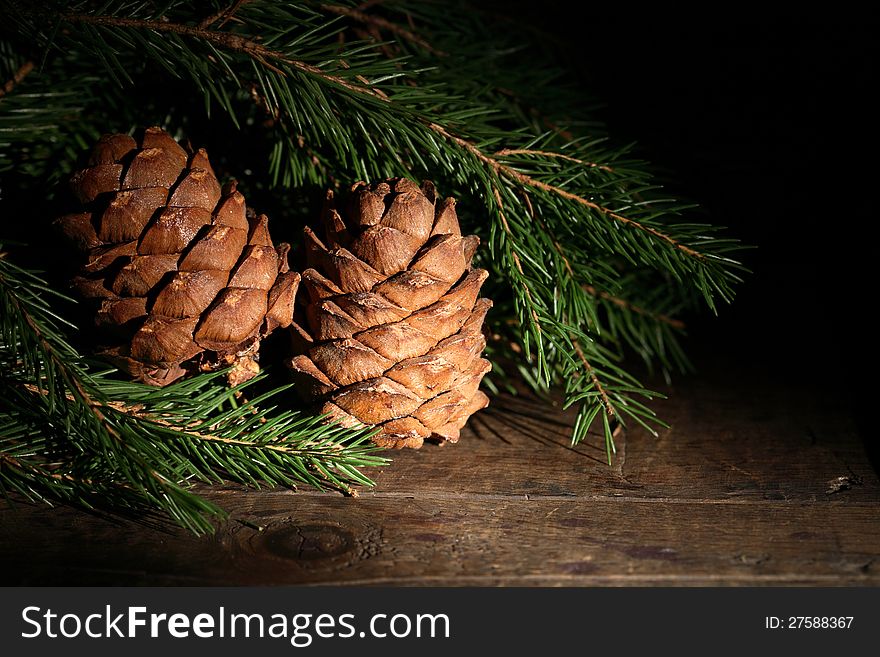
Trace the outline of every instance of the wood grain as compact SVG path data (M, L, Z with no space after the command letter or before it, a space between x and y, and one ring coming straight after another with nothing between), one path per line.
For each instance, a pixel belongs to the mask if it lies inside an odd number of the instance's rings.
M66 508L51 509L20 504L0 510L0 554L3 584L210 584L499 585L791 584L820 585L880 584L880 483L849 414L820 391L794 382L764 381L720 367L676 386L655 408L672 425L656 438L639 429L622 436L611 468L605 462L601 436L572 449L568 441L572 415L552 403L531 398L496 396L490 409L475 416L458 445L392 453L394 464L372 473L379 485L355 499L307 491L247 491L233 486L200 489L233 514L214 537L196 539L179 529L125 521L115 523Z
M705 503L634 499L611 500L552 498L526 500L493 496L417 498L384 494L355 500L280 492L246 496L230 491L211 495L241 518L264 527L260 530L232 521L215 538L195 540L180 532L170 533L115 527L59 511L22 515L5 527L16 534L19 550L4 556L4 565L21 583L45 584L59 580L84 584L307 584L528 585L681 583L686 584L852 584L877 582L880 511L876 505L842 503L736 502Z

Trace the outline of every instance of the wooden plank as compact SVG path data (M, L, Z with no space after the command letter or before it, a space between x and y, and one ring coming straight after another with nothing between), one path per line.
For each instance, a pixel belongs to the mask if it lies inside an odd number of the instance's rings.
M427 445L421 450L390 453L395 463L378 474L379 490L405 491L413 494L450 492L484 494L635 496L684 499L767 499L824 501L835 496L828 492L832 482L844 476L853 484L845 492L849 499L880 502L880 481L871 467L851 416L814 390L757 381L728 370L730 380L689 379L666 391L670 398L654 403L658 414L671 425L655 438L638 426L617 440L618 452L610 469L606 463L603 437L595 433L585 444L571 447L569 438L575 411L560 412L558 403L502 395L494 398L491 406L473 417L459 444L440 448Z
M380 495L357 499L278 492L244 496L228 490L210 496L233 511L236 518L215 537L196 539L179 530L164 533L128 523L118 528L67 509L40 509L21 514L3 512L3 583L30 584L198 584L522 585L653 584L880 584L880 509L872 504L733 500L713 503L626 498L613 500L558 497L529 500L489 495L420 497ZM262 525L260 532L239 520Z
M201 489L234 514L214 537L197 539L176 528L157 529L127 522L118 524L71 510L18 505L0 509L0 554L3 584L246 584L339 583L362 584L824 584L880 584L880 483L849 415L826 391L760 377L725 363L677 384L655 408L672 425L656 438L639 429L622 436L611 468L606 464L600 435L573 449L568 443L573 411L561 412L557 403L498 395L489 409L475 416L458 445L393 452L394 464L371 473L379 485L356 499L304 491L246 491L238 487Z

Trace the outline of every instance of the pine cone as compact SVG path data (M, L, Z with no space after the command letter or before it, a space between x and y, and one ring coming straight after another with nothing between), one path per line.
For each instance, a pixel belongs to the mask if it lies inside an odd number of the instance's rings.
M308 294L305 311L308 332L293 324L296 355L289 364L305 397L323 403L322 410L347 426L380 425L382 431L373 440L382 447L420 447L428 437L455 442L470 415L488 404L488 398L477 387L492 365L479 357L486 344L481 327L492 301L476 297L489 272L469 267L480 239L475 236L461 236L453 198L438 204L433 184L425 182L421 189L407 179L395 179L368 185L362 182L354 186L347 221L332 206L332 193L324 216L325 245L308 227L304 232L308 267L301 277Z
M148 128L139 141L125 134L103 136L92 152L86 168L74 174L70 184L84 211L59 218L61 230L87 255L87 261L72 284L84 296L100 303L96 318L104 354L140 381L162 386L172 382L190 370L233 365L229 381L233 385L253 377L257 373L256 356L260 339L278 326L290 325L299 275L288 271L286 244L273 247L265 215L248 217L244 199L232 183L222 189L203 149L190 153L160 128Z

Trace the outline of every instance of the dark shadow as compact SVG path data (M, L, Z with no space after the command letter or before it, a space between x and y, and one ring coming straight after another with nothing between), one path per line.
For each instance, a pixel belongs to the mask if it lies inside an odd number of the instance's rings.
M565 412L555 408L548 402L543 402L537 399L523 396L499 395L493 399L488 411L504 411L513 413L539 421L543 425L549 424L571 430L571 420L565 421L549 415L550 411L558 415Z
M560 448L603 465L607 465L604 456L604 450L587 443L582 443L573 447L570 443L570 430L562 441L546 435L546 430L542 436L542 431L519 418L515 412L500 410L494 413L484 412L474 416L471 420L471 424L483 424L489 432L500 437L501 433L490 426L490 422L495 422L530 440L538 443L543 446ZM592 450L603 455L599 458L583 451L587 449ZM505 443L512 444L509 440L503 439Z
M470 430L474 433L476 438L483 441L487 441L494 438L508 446L512 446L513 442L503 436L500 432L493 428L488 420L489 415L486 410L471 417L467 425L464 430Z
M61 499L50 499L53 503L68 507L92 517L97 518L119 528L123 528L132 524L170 536L179 532L182 529L166 516L146 506L139 508L123 508L110 503L96 495L92 498L76 503ZM46 509L47 505L43 503L30 501L14 493L4 496L4 501L8 509L13 513L18 513L21 507L28 509Z

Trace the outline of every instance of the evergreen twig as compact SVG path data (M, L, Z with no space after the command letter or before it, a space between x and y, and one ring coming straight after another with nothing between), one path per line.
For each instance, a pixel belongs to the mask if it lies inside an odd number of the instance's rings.
M14 89L17 84L21 83L24 78L34 69L34 61L27 60L16 70L10 79L6 81L0 89L0 98L8 94Z
M493 274L493 359L517 361L520 374L537 390L562 383L568 404L580 406L572 440L583 440L594 424L601 428L610 460L615 432L628 420L651 428L660 423L644 401L656 396L623 368L622 357L633 351L665 372L689 367L679 342L685 327L678 314L699 296L712 309L731 300L743 267L731 257L740 247L713 227L680 220L688 206L665 198L646 165L630 156L630 148L613 146L549 55L510 23L492 30L492 17L463 4L398 2L233 0L200 8L179 0L157 4L141 0L24 3L3 1L15 32L0 37L0 79L7 81L0 96L0 170L28 178L32 189L47 189L87 140L112 122L125 128L162 122L173 127L230 120L264 158L267 175L250 183L292 208L290 191L400 175L435 180L443 194L459 197L462 223L489 246L476 256ZM23 317L22 307L9 300L5 350L30 333L25 361L14 366L17 399L26 399L27 421L38 424L74 401L79 452L98 455L107 462L123 457L113 449L112 433L143 429L151 442L143 446L164 475L153 484L135 459L127 463L137 487L176 486L191 477L211 479L222 470L245 479L287 483L279 463L249 467L243 452L259 451L258 459L284 459L320 436L335 438L316 447L317 471L298 461L296 476L311 483L335 483L322 472L345 467L371 462L348 431L333 432L277 411L278 426L253 407L253 417L225 409L226 391L202 375L164 393L143 390L96 373L77 355L62 368ZM178 410L203 404L233 424L218 433ZM239 444L264 418L270 435L300 435L301 442ZM157 91L137 104L126 95L143 88L133 81L150 80L150 89L171 88L170 99ZM19 463L17 472L44 466L12 450L0 452ZM15 71L40 55L47 63L21 79ZM352 461L332 461L331 455L352 448ZM51 346L62 335L39 324ZM29 300L44 312L56 312L45 301ZM186 462L215 459L209 469ZM57 472L52 473L82 481L78 472ZM54 393L38 395L20 383Z
M211 531L210 516L223 516L222 510L188 491L190 480L215 481L229 479L251 485L268 484L294 486L299 482L351 492L350 484L373 484L358 468L382 464L386 460L373 454L368 431L352 432L267 404L285 391L277 388L236 406L229 405L239 389L228 390L212 374L158 389L108 378L109 372L94 371L69 343L58 323L65 324L47 302L47 297L59 297L36 275L14 265L5 256L0 259L0 368L0 489L18 490L33 500L78 500L91 509L97 480L103 489L128 491L122 501L135 507L158 507L195 532Z

